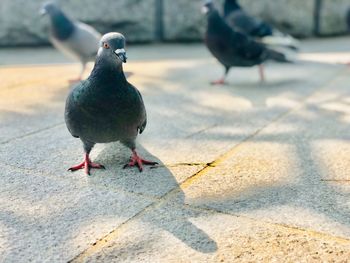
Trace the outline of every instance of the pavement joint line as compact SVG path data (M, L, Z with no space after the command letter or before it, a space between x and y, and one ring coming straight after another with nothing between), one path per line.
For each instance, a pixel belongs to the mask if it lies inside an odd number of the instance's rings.
M291 113L301 109L304 107L308 100L316 94L321 90L325 89L338 79L344 72L347 72L347 68L345 68L340 70L336 75L319 88L312 92L302 100L302 103L296 107L280 114L275 118L274 118L268 123L260 128L255 132L247 137L237 144L230 150L220 156L215 160L206 165L204 168L190 176L177 186L170 190L159 198L158 200L150 204L130 218L125 221L120 225L109 233L103 237L97 240L93 245L86 249L82 252L72 259L67 262L71 263L80 262L84 262L84 259L92 255L98 251L102 251L104 247L117 238L119 232L131 222L140 218L144 215L150 211L159 207L168 201L172 197L185 188L191 185L195 181L203 175L225 161L229 158L245 143L252 139L262 131L271 125L281 120L285 117Z
M346 183L350 183L350 179L323 179L320 181L325 182L333 182Z
M166 168L170 168L182 166L205 166L210 164L208 163L176 163L172 164L164 164L150 167L150 169Z
M65 124L64 122L60 122L44 128L30 132L20 136L11 138L0 142L0 146L3 145L7 144L13 141L19 140L42 132L45 131L58 127Z
M141 210L133 216L126 220L122 223L116 228L111 231L103 237L95 241L92 245L76 256L72 259L67 261L68 263L83 262L84 262L84 259L92 255L96 252L98 251L102 251L108 244L117 238L119 234L123 229L123 228L128 226L128 223L141 217L148 212L161 205L164 201L161 196L159 200L150 204L143 209ZM173 189L164 195L166 196L169 192L173 192L175 190Z
M287 230L291 230L297 232L303 233L307 233L312 236L314 237L318 237L330 239L339 242L343 243L350 244L350 239L339 236L327 234L327 233L316 231L312 229L295 226L290 225L281 223L277 223L269 221L258 219L243 215L239 215L212 208L198 206L186 203L182 204L176 204L174 203L175 206L182 207L187 207L191 209L203 212L207 212L213 214L219 214L231 216L235 217L249 220L256 223L263 223L263 224L272 226L277 227L281 229Z

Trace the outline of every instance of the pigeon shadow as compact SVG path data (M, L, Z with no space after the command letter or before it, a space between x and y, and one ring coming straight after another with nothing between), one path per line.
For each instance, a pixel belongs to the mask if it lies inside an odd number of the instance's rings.
M141 218L148 224L151 224L170 233L191 248L202 253L212 253L218 250L217 243L207 234L195 225L186 217L186 213L180 211L184 210L185 196L179 185L179 180L160 159L150 153L141 145L137 145L137 153L145 159L158 162L157 166L144 166L144 170L140 173L136 167L129 167L123 170L123 166L128 162L131 151L119 143L115 142L104 145L97 149L96 157L93 157L93 160L103 164L106 168L106 170L93 171L90 181L92 188L97 184L108 185L109 188L114 188L155 200L152 206L165 201L165 208L169 207L167 204L172 193L176 191L176 206L179 214L181 214L181 219L175 215L171 215L173 211L165 209L163 214L159 218L145 215ZM154 214L153 209L149 212ZM165 218L166 223L162 222Z

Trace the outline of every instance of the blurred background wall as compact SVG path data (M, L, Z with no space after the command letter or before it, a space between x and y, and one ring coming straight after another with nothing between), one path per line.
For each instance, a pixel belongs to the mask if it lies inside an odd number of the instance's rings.
M118 31L125 34L129 42L176 41L198 41L202 39L205 20L201 12L201 0L61 0L58 1L65 12L72 17L92 25L102 33L113 31ZM252 14L259 16L283 30L296 36L303 37L308 37L316 35L323 36L342 34L346 33L346 27L345 20L346 12L350 5L350 0L240 0L241 4ZM0 0L0 46L29 45L43 45L48 44L47 35L47 27L48 21L47 17L41 17L38 13L43 0ZM217 6L221 8L222 0L217 0Z

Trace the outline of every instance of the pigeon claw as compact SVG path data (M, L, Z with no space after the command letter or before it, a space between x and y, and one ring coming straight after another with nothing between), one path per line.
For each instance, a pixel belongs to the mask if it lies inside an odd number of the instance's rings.
M73 172L81 169L85 169L84 170L87 175L90 175L90 170L91 168L98 169L105 169L105 167L103 165L96 163L91 162L91 161L88 155L86 155L84 161L81 163L68 169L68 171L69 171Z
M133 153L131 157L130 158L130 162L125 165L124 165L123 169L130 167L137 166L140 172L144 171L143 170L143 165L155 165L159 163L151 161L150 161L143 159L137 155L136 151L133 151Z

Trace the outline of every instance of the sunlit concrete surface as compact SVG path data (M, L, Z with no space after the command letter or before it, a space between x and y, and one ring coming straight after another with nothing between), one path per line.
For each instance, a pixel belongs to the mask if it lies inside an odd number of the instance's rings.
M148 114L148 126L137 142L139 150L144 157L159 161L158 166L140 173L135 169L121 169L131 155L129 151L117 143L99 145L93 150L92 159L105 165L107 170L95 171L88 177L81 171L74 173L67 172L68 167L82 160L82 144L70 135L65 126L63 116L65 98L70 89L67 81L79 74L79 64L70 62L52 48L0 49L0 262L235 262L239 261L314 262L327 261L346 262L350 257L350 68L343 64L350 61L350 38L335 38L303 41L300 58L296 63L283 65L270 63L266 66L266 83L259 83L258 69L232 69L228 78L228 84L222 87L212 86L207 83L223 74L223 70L201 44L182 45L178 44L135 46L128 47L129 60L125 67L130 80L143 94Z

